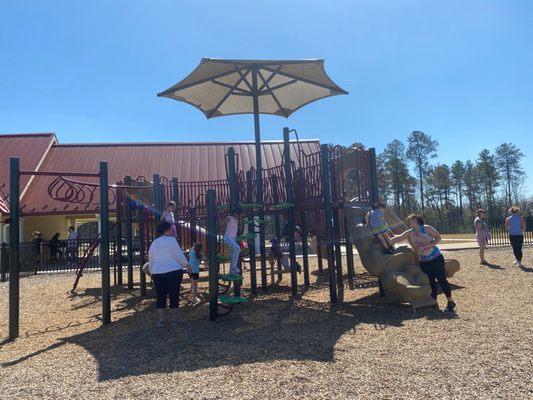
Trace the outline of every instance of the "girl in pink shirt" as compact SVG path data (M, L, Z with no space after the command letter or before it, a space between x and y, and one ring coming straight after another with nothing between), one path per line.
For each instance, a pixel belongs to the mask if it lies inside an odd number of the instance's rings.
M234 209L231 215L228 216L226 220L226 228L224 236L224 241L230 248L230 268L229 273L233 275L239 275L240 273L238 266L239 257L241 249L236 240L238 228L239 219L243 211L239 206L238 208Z

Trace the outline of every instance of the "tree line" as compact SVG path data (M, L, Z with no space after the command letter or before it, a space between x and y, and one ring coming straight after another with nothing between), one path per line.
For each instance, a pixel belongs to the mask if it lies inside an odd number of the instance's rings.
M525 173L522 163L524 155L519 147L511 143L502 143L492 152L487 149L482 149L475 159L457 160L450 165L432 162L438 157L439 143L428 134L420 131L413 131L408 137L406 143L396 139L387 144L384 150L376 156L378 180L379 197L384 200L393 208L397 215L403 218L415 211L422 212L428 220L446 223L451 227L458 225L465 226L465 222L473 217L477 209L482 208L486 210L490 218L503 218L511 205L519 205L525 213L531 215L533 208L532 200L526 198L524 191ZM359 143L354 143L350 148L365 147Z

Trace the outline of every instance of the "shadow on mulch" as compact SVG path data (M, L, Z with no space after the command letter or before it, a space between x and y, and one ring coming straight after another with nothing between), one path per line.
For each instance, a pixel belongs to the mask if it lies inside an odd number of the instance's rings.
M122 295L121 300L115 300L113 310L132 310L131 314L125 316L109 325L76 335L62 338L50 346L1 365L6 367L20 363L42 353L68 343L81 346L95 358L98 364L99 380L104 381L130 376L181 371L194 371L213 367L232 366L277 360L291 360L332 362L334 358L334 347L341 336L355 332L360 324L373 325L376 330L402 326L406 320L422 318L438 319L443 317L439 311L420 311L415 314L408 306L391 303L387 298L381 298L377 293L335 306L298 297L285 301L279 299L279 294L289 297L290 287L272 286L268 292L260 292L253 302L240 305L228 316L213 322L207 320L208 310L207 301L190 308L185 300L180 313L181 323L176 327L155 328L153 304L138 296L138 292L122 288L112 288L112 299ZM75 296L85 302L99 301L100 289L88 289ZM308 291L324 289L317 281ZM132 294L123 298L125 292Z

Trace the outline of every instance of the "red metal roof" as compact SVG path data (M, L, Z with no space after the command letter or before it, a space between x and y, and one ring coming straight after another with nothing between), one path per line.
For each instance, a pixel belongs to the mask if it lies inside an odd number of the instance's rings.
M0 186L4 185L1 192L8 195L9 189L9 163L10 157L20 157L20 170L36 170L44 160L49 149L53 143L58 143L54 133L38 133L34 134L14 134L0 135ZM0 193L0 213L4 214L8 214L8 203L6 198ZM20 181L20 187L21 193L23 193L31 177L23 176Z
M253 142L207 142L205 143L144 143L122 144L56 144L51 147L44 162L41 167L40 171L56 171L93 173L98 172L100 161L107 161L109 165L109 182L113 183L123 180L126 175L133 177L144 176L150 180L155 173L168 178L176 177L183 182L226 179L225 156L229 147L233 147L238 155L238 170L246 170L255 165L255 147ZM91 208L87 209L83 206L69 205L51 199L46 191L53 178L42 176L35 177L21 202L21 207L24 214L58 214L95 212ZM262 142L262 162L265 169L280 165L282 161L283 142ZM307 154L319 151L319 140L300 140L299 145L295 142L291 142L291 158L297 162L298 146ZM89 178L79 179L79 180L96 182Z

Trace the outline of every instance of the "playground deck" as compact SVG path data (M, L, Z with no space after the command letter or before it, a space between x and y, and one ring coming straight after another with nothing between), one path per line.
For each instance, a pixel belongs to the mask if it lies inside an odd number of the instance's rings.
M294 399L418 398L491 399L497 398L530 399L533 388L531 379L533 344L530 334L533 330L532 309L533 267L521 269L508 265L512 257L510 249L488 250L487 258L495 263L488 267L478 265L476 250L455 251L452 256L461 262L462 268L452 280L458 305L456 318L428 309L414 314L408 306L398 305L379 297L375 281L364 276L359 278L368 284L356 290L345 290L345 304L331 308L326 274L322 280L311 272L311 287L292 301L289 280L241 306L228 317L209 323L206 302L194 307L183 302L183 321L179 327L159 330L153 327L152 299L138 297L138 281L134 292L121 288L112 288L113 325L101 325L100 275L88 272L80 283L80 295L69 301L66 293L72 285L72 274L39 275L21 280L21 338L12 343L3 343L0 348L0 391L2 399L143 398L174 399ZM7 314L7 282L0 285L0 315ZM7 334L6 317L0 320L0 342ZM533 252L525 250L525 265L533 266ZM315 259L311 259L311 270L316 271ZM356 269L360 274L362 269L357 258Z

